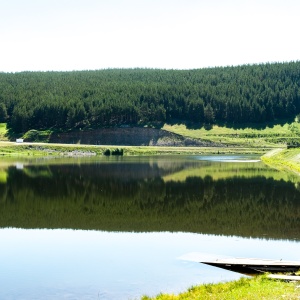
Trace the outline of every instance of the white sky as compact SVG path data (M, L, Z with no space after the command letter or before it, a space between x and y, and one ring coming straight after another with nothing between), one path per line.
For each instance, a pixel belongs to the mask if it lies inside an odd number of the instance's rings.
M300 0L0 0L0 71L13 72L28 70L79 70L113 68L133 68L138 67L176 69L186 69L254 63L291 61L300 59L299 17L300 13Z

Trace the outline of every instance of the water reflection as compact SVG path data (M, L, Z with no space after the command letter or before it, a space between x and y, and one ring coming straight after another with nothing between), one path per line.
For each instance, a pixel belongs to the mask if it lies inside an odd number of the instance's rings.
M281 239L300 239L300 192L297 186L297 179L266 167L255 158L243 157L229 157L230 162L206 157L175 157L127 158L121 158L82 160L22 162L22 168L17 168L16 164L6 167L4 179L0 181L0 227L93 229L111 231L130 231L143 232L158 231L207 233L222 235L234 235L248 237L261 237Z
M4 169L0 169L0 184L6 184L7 180L7 173L5 169L3 170Z

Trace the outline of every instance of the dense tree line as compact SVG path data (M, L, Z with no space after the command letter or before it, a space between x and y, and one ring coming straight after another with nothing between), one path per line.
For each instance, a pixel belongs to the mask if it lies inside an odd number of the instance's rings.
M88 127L97 128L107 126L145 124L151 122L163 122L220 123L233 123L237 124L248 122L259 123L294 117L300 113L300 62L291 62L287 63L279 63L187 70L131 69L113 69L93 71L0 73L0 122L7 122L9 128L15 132L25 132L30 129L67 129Z

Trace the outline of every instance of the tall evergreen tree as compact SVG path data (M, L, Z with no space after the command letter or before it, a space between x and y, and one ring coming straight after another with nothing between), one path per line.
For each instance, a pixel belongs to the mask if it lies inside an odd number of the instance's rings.
M6 122L8 117L7 110L7 109L4 103L0 103L0 122L4 123L5 122Z

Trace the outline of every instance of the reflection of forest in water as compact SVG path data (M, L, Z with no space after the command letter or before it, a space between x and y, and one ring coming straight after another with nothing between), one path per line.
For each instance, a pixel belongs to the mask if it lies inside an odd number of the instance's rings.
M208 162L175 161L157 162L148 163L117 163L28 166L21 170L9 166L5 181L0 182L0 227L93 229L113 231L178 231L259 237L300 239L300 192L290 180L276 180L277 172L257 164L212 164Z

